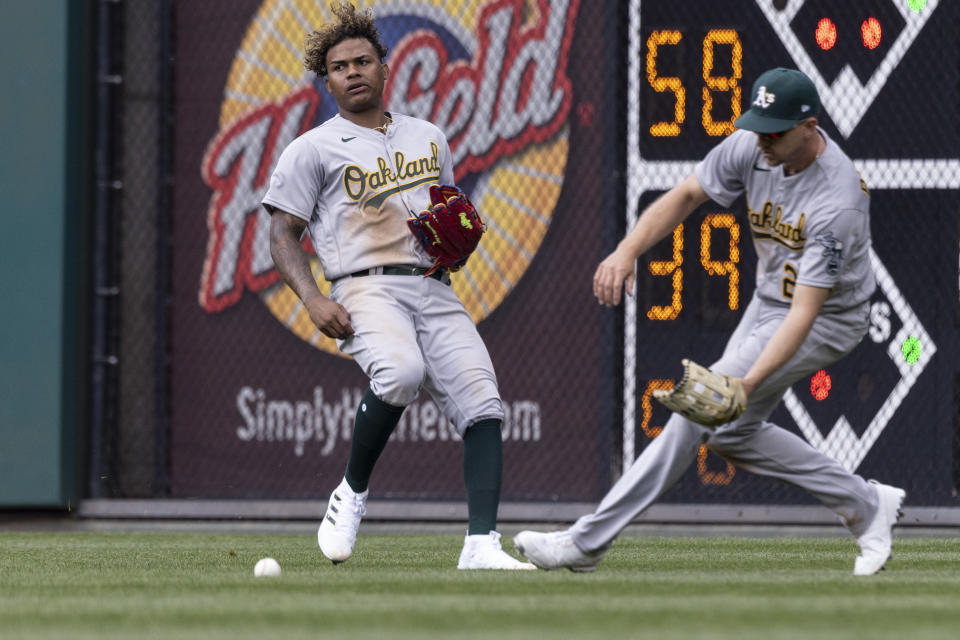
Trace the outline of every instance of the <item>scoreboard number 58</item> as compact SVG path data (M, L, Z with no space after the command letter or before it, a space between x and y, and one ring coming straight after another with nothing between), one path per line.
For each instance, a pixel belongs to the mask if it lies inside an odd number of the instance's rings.
M701 117L702 126L708 135L716 137L728 135L735 130L734 123L741 113L742 46L737 31L732 29L715 29L708 32L702 42L702 73L703 85L701 89L702 102ZM647 40L646 71L647 80L652 88L659 93L670 91L674 94L674 120L670 122L663 121L652 124L648 130L654 137L673 137L679 135L686 118L686 88L679 77L661 75L657 67L659 48L678 45L682 39L682 32L675 30L658 30L651 33ZM729 75L714 75L715 48L718 44L731 47L731 69ZM714 92L728 93L731 117L726 120L713 120Z

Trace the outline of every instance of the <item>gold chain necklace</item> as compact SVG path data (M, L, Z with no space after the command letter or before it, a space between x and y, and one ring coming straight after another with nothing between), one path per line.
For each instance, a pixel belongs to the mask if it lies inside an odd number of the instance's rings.
M385 121L382 125L372 128L376 131L386 134L387 128L390 124L393 124L393 122L389 115L385 114Z

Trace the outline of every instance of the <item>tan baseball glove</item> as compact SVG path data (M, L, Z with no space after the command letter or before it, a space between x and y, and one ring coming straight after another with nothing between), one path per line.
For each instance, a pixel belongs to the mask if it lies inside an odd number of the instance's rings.
M652 395L670 410L706 427L716 427L736 419L743 413L746 407L746 396L740 380L726 375L717 374L702 366L687 359L683 359L684 373L682 379L670 390L655 390Z

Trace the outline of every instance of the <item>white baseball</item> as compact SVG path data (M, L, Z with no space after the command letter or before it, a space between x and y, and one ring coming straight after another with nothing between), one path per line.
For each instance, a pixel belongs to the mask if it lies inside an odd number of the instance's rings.
M275 559L268 557L259 560L256 564L254 570L254 575L257 577L276 577L281 575L281 568L279 564Z

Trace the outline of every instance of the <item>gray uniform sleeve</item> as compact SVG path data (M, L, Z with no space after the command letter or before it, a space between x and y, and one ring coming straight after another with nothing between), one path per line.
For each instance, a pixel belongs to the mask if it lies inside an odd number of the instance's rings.
M834 288L839 282L865 277L869 274L848 274L848 262L858 247L869 246L868 217L861 211L848 209L834 212L808 231L809 235L799 264L797 284L825 288ZM870 264L865 260L857 260L855 264Z
M283 152L271 177L269 188L263 199L263 205L270 214L278 209L287 212L305 220L309 221L316 207L324 180L324 174L319 151L302 135L293 141Z
M730 207L733 203L745 190L744 178L754 154L755 138L753 133L738 130L729 136L711 150L695 168L695 174L701 186L710 198L724 207Z

